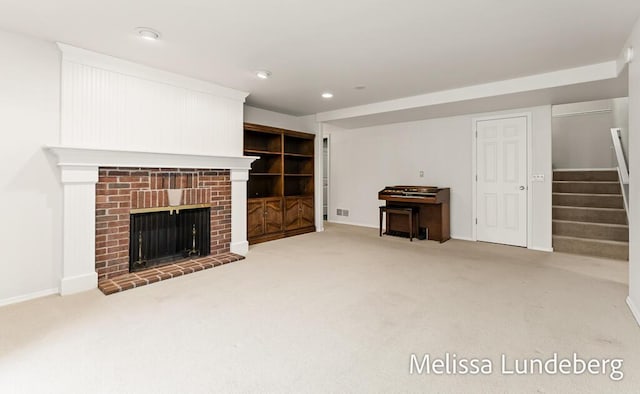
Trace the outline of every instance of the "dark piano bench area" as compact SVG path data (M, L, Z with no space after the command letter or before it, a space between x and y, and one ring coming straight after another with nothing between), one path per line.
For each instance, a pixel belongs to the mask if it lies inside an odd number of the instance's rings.
M419 215L419 209L415 207L402 207L386 206L379 206L379 235L382 236L382 225L384 212L386 215L386 226L387 232L384 234L393 235L397 235L389 231L390 215L397 215L404 217L407 222L408 234L410 241L412 241L414 236L418 237L419 231L418 226L420 222Z
M442 243L450 239L450 189L431 186L406 186L387 186L378 193L378 199L386 201L386 205L380 208L380 214L382 220L383 208L387 211L386 228L386 233L391 235L409 234L409 238L416 235L419 239L423 234L425 229L429 240L435 240ZM407 209L418 212L414 223L413 215L390 212L392 210ZM406 215L410 217L412 221L409 221Z

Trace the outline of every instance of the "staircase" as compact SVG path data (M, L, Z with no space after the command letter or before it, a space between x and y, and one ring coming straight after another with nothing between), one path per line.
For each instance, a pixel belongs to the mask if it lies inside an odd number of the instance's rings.
M617 171L613 170L579 171L571 170L555 170L553 176L553 251L624 260L628 260L629 233L626 213Z

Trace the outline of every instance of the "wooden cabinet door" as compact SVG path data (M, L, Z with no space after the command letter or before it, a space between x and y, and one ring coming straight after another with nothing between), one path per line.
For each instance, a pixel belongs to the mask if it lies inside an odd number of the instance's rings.
M248 199L247 204L247 237L250 238L259 236L265 234L265 225L264 204L264 200L254 200Z
M300 219L299 221L300 213L300 198L286 198L285 203L285 230L292 230L296 229L300 227Z
M313 197L305 197L300 199L300 227L306 227L313 226L315 221L314 220L314 202Z
M264 210L265 230L265 234L269 234L278 232L282 231L283 220L282 199L280 198L276 198L272 199L268 199L264 201Z

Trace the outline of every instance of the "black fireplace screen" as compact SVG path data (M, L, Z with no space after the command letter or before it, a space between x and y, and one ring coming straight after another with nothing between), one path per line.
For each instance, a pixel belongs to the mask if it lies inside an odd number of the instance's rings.
M203 256L210 254L210 208L199 208L170 213L166 211L135 214L130 215L130 236L129 259L131 272L163 264L190 257Z

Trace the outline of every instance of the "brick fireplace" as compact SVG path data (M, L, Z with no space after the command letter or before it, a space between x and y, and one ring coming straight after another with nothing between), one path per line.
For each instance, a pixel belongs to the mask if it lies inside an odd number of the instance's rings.
M232 156L216 156L67 147L49 147L50 151L57 156L64 191L63 222L63 262L60 294L65 295L98 287L106 293L116 292L239 260L249 250L246 238L246 183L251 163L256 157ZM210 254L180 260L170 264L130 272L130 230L131 216L142 212L187 210L207 208L210 212L209 233ZM179 202L169 203L169 190L181 190Z
M96 254L95 265L99 283L104 279L111 279L130 273L130 214L137 212L143 212L163 208L174 211L169 205L168 190L181 190L181 197L178 207L210 207L210 254L214 256L230 252L231 234L231 186L229 170L182 169L137 168L108 167L99 169L98 181L96 185Z

